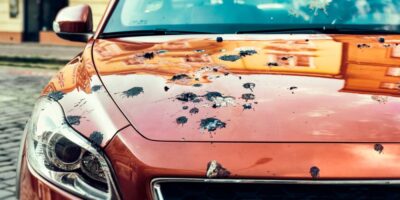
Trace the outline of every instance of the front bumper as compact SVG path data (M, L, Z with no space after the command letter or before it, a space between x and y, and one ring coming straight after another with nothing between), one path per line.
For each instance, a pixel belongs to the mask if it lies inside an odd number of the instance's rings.
M321 184L325 181L351 182L358 183L358 181L365 183L399 184L400 176L400 145L396 143L380 144L384 147L383 151L378 151L374 148L377 144L369 143L242 143L183 142L163 142L151 141L144 138L129 126L118 133L105 149L106 153L115 172L115 178L119 186L120 196L124 199L152 199L156 194L154 187L155 180L169 179L200 180L215 182L227 180L239 182L246 182L242 180L269 181L296 181L317 184ZM76 198L52 185L39 177L30 169L23 156L21 172L21 199L31 199L31 197L43 197L47 195L53 199L72 199ZM207 177L211 161L217 161L230 174L221 174L225 176ZM318 167L318 174L313 174L312 167Z
M383 151L377 151L374 143L224 143L202 142L163 142L151 141L144 138L130 126L119 132L106 148L106 152L115 171L117 181L121 187L120 191L123 199L149 199L153 194L151 183L155 178L196 178L207 179L208 164L214 160L231 173L226 177L215 177L211 179L237 179L280 180L305 180L309 181L322 180L363 180L378 181L384 183L388 180L400 180L400 145L396 143L390 143L380 144L384 147ZM315 176L313 174L312 167L318 167L319 173Z

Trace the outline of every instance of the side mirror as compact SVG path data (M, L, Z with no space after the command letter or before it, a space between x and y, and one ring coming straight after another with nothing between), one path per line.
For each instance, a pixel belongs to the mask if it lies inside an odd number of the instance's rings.
M90 39L93 34L93 25L92 12L90 6L86 5L79 5L77 6L73 6L64 8L60 10L53 24L53 29L56 34L61 38L72 41L82 42L86 42Z

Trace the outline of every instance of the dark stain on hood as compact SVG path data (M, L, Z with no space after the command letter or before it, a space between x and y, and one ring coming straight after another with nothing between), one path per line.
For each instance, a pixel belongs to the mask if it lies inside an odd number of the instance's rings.
M133 97L137 96L142 93L144 93L144 91L142 87L134 87L130 89L123 92L121 93L126 97Z
M200 123L200 129L203 131L207 131L211 133L212 132L216 131L217 129L221 129L226 127L226 123L216 118L212 117L210 118L202 119Z
M189 141L290 142L385 142L400 141L400 77L398 64L400 57L400 47L394 45L400 42L400 35L384 36L385 43L391 47L384 47L376 35L275 35L225 35L222 43L215 42L215 36L179 36L141 37L106 40L96 40L94 47L94 61L103 83L132 125L146 138L161 141L180 141L182 137ZM380 96L385 98L385 103L379 103L371 96ZM142 59L147 52L155 52L151 59ZM127 92L138 85L142 86L142 90ZM117 94L121 91L126 91L129 99ZM214 132L212 139L201 132ZM364 44L369 48L360 48L360 44ZM177 124L185 126L177 128Z
M54 100L57 101L61 100L64 96L64 93L61 91L55 91L48 94L48 96Z
M314 179L318 179L320 176L320 169L318 167L314 166L310 168L310 174L313 180Z
M82 117L80 116L67 116L66 119L69 124L73 126L76 125L80 125L80 121Z
M198 95L191 92L186 92L188 93L182 93L178 95L177 95L176 99L180 101L185 102L195 101L198 97Z

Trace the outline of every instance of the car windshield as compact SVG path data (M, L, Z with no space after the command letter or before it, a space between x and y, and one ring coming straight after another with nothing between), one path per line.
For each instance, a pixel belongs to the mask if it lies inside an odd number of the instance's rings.
M365 31L372 30L399 31L400 23L400 0L119 0L103 32L105 34L152 30L176 31L206 33L234 33L258 31L307 29L308 28L330 30L345 27Z

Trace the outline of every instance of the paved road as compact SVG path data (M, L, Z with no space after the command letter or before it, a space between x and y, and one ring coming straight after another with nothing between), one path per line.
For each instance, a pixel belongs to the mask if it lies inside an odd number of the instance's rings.
M24 69L4 67L0 66L0 199L15 199L15 184L17 157L19 149L19 141L26 122L30 116L35 100L39 95L41 90L48 81L54 72L41 70Z

